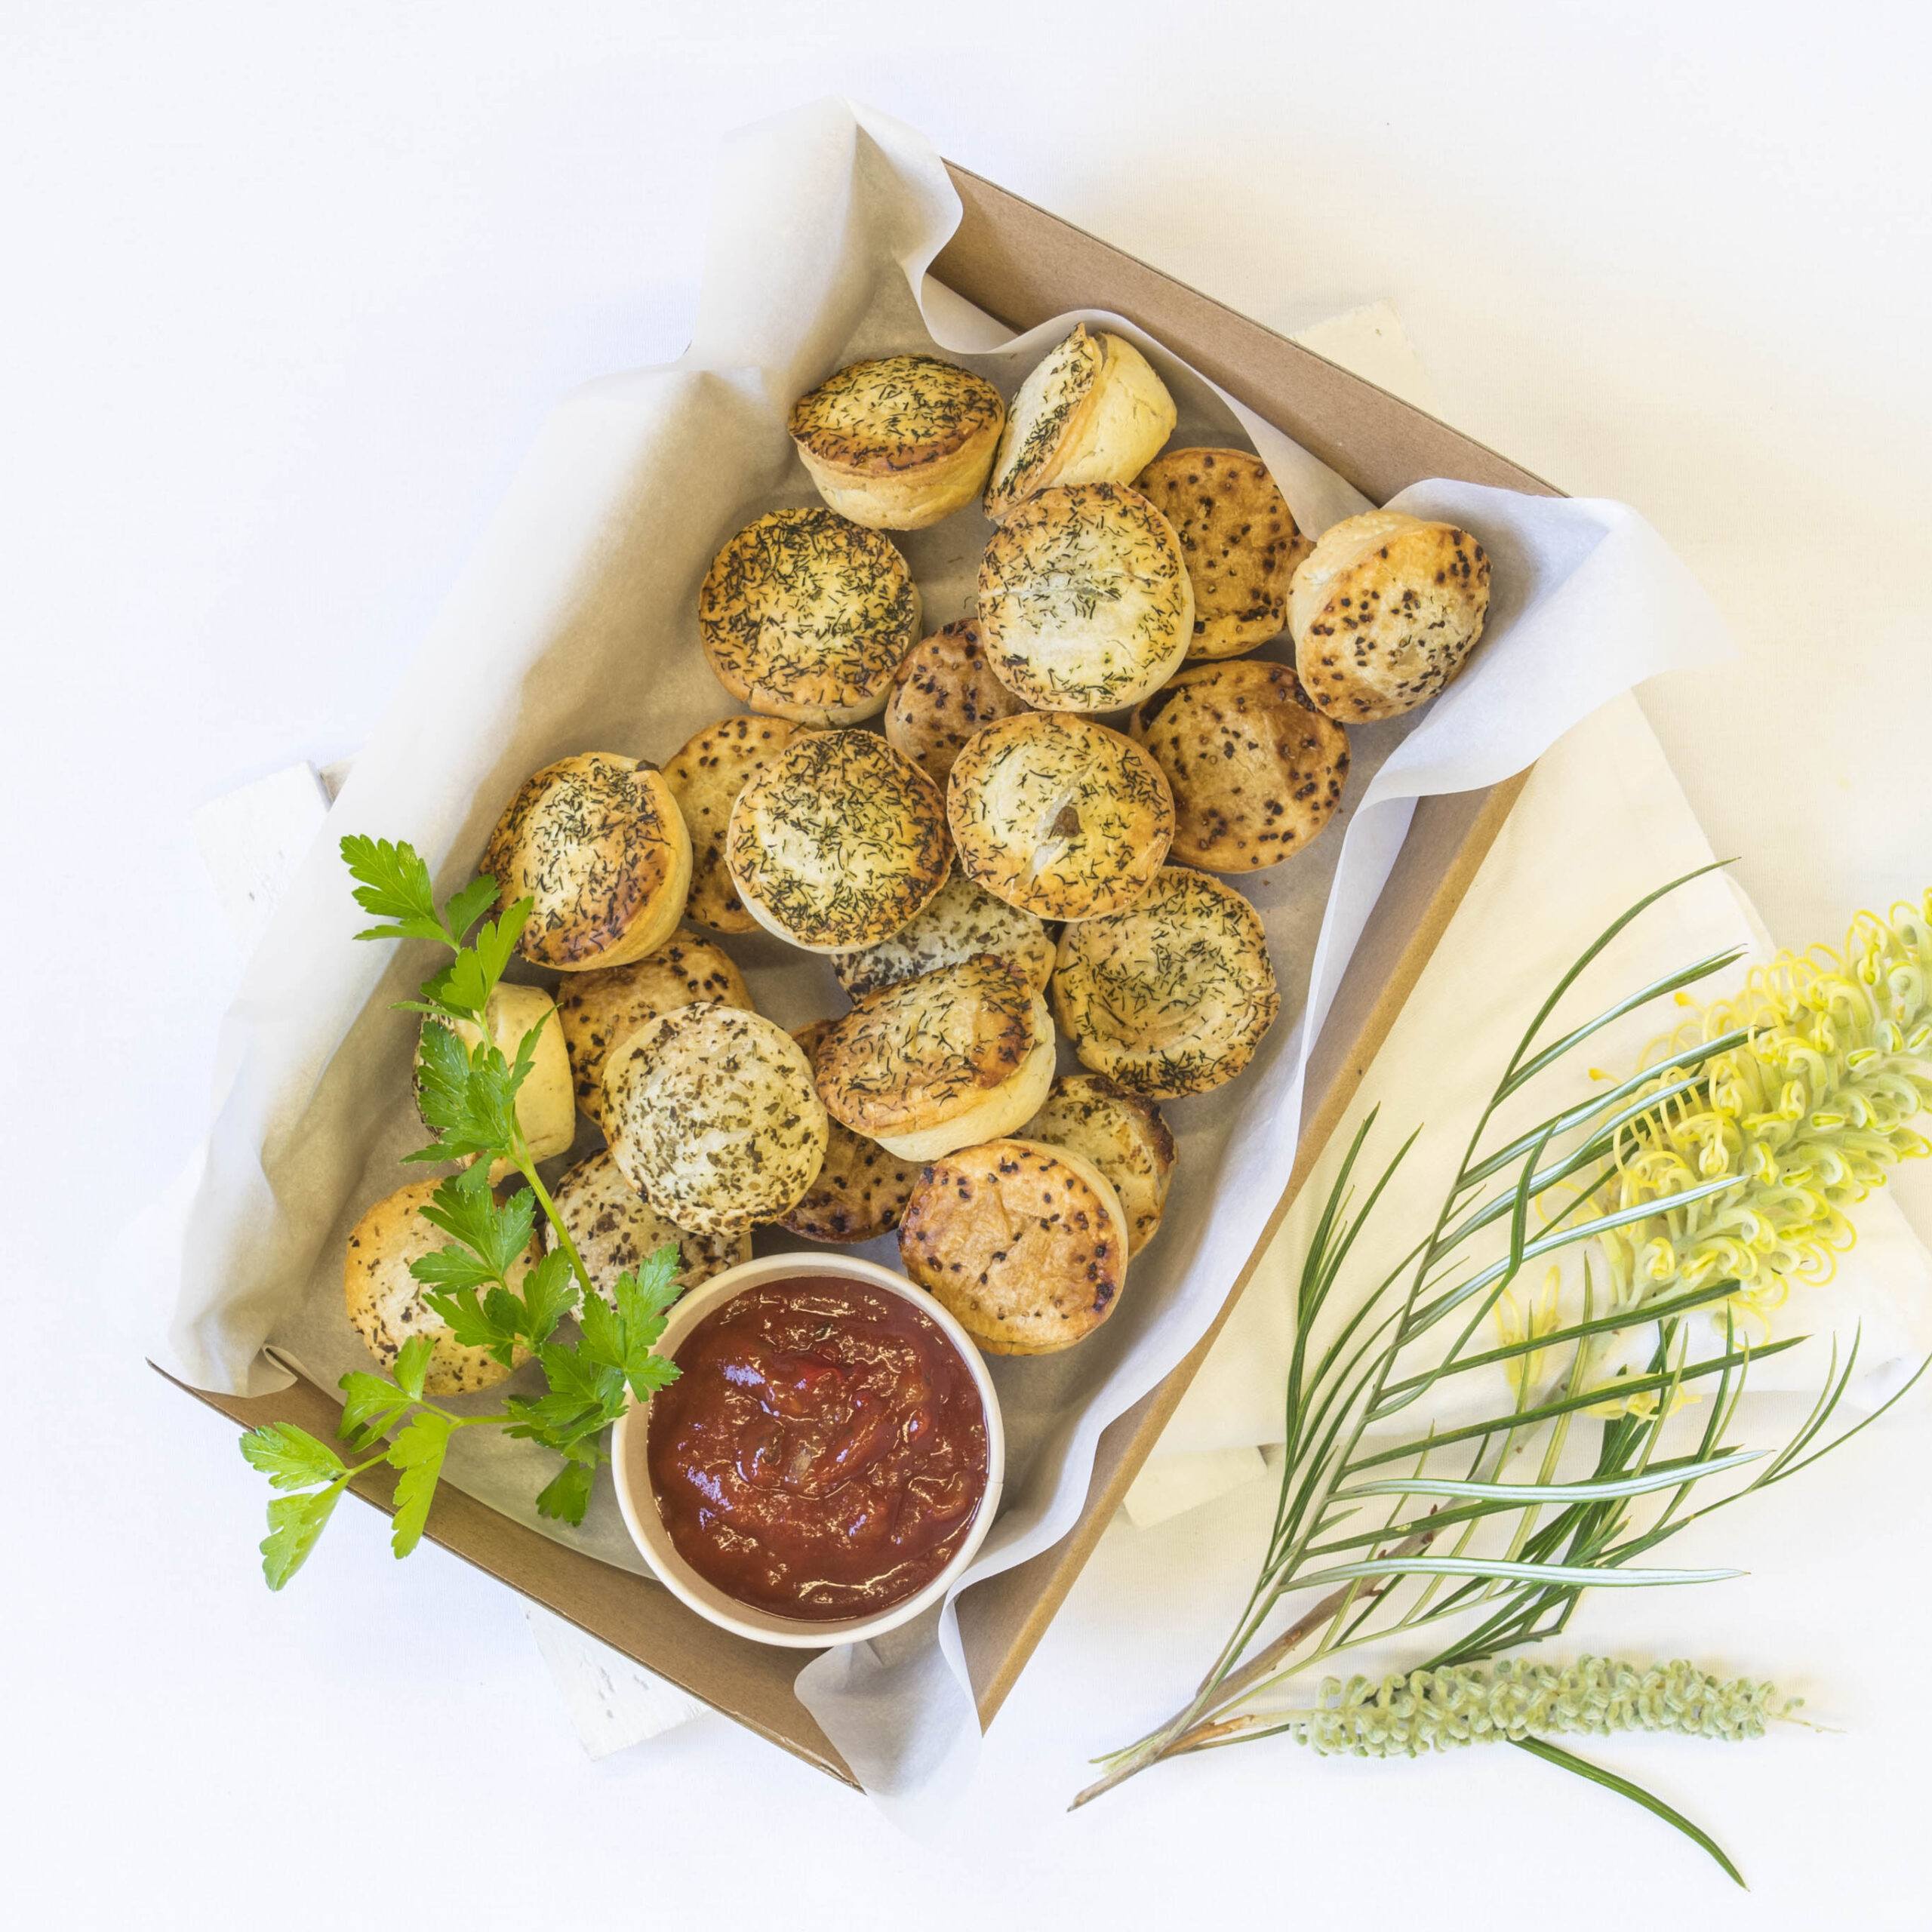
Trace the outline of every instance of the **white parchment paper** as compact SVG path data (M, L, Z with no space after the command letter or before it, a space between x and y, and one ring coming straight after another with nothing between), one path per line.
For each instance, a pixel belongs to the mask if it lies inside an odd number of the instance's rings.
M467 878L500 808L530 771L565 753L594 747L663 758L697 728L731 709L697 648L697 586L718 544L758 511L811 497L783 427L792 398L854 356L937 344L1011 389L1075 318L1060 318L992 352L924 280L958 211L937 156L911 131L874 114L826 102L743 133L726 146L692 348L678 363L594 384L556 411L281 902L223 1029L214 1112L180 1242L171 1365L199 1386L257 1393L285 1385L291 1363L326 1386L364 1357L342 1314L339 1254L349 1224L401 1180L398 1158L420 1140L409 1099L410 1026L388 1008L424 971L419 956L352 943L359 924L334 845L349 830L409 838L431 858L445 891ZM1292 1165L1306 1058L1421 795L1485 785L1524 768L1567 728L1644 676L1722 654L1721 627L1694 583L1638 517L1617 504L1540 500L1438 481L1403 493L1395 506L1451 518L1475 531L1494 558L1494 604L1484 647L1455 687L1417 717L1352 733L1355 762L1343 819L1291 866L1244 881L1262 913L1284 989L1284 1019L1241 1081L1171 1109L1181 1166L1167 1222L1105 1328L1066 1355L996 1364L1011 1450L1008 1503L966 1585L1048 1547L1078 1515L1100 1430L1161 1378L1200 1335L1256 1240ZM829 1654L804 1668L799 1692L868 1786L883 1794L942 1795L969 1765L975 1731L951 1605L888 1644ZM1352 488L1121 318L1088 314L1131 335L1155 361L1181 406L1178 441L1253 441L1312 532L1362 505ZM731 943L762 1009L789 1025L843 1006L823 964L762 939ZM984 525L971 512L903 540L934 625L965 614ZM453 1444L450 1480L546 1533L528 1503L540 1480L521 1445L472 1439ZM639 1567L605 1494L577 1542L608 1561Z

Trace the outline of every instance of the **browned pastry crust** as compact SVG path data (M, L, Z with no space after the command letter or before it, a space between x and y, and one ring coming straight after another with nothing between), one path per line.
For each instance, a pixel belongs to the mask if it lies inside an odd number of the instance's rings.
M1155 1103L1143 1096L1127 1092L1103 1076L1089 1073L1057 1078L1046 1104L1020 1131L1020 1137L1083 1155L1100 1170L1114 1188L1126 1219L1129 1256L1138 1253L1159 1229L1177 1158L1174 1137Z
M455 1395L489 1388L506 1380L512 1372L484 1349L462 1345L422 1299L423 1285L409 1273L410 1264L449 1244L449 1237L423 1217L420 1210L429 1202L439 1183L433 1177L410 1183L371 1206L350 1233L345 1254L344 1290L346 1316L377 1363L385 1370L392 1367L404 1343L422 1336L432 1339L432 1348L423 1387L432 1396ZM530 1250L513 1265L509 1284L515 1289L539 1252L534 1238Z
M969 620L947 625L912 647L895 675L884 712L883 728L888 741L924 771L943 791L959 752L970 737L987 724L1019 713L1026 708L992 672L985 658L977 624Z
M1381 720L1406 713L1439 692L1458 673L1482 635L1490 598L1491 563L1476 538L1454 525L1381 509L1345 520L1327 530L1297 572L1290 592L1288 623L1296 647L1297 669L1312 704L1331 716L1349 721Z
M951 867L951 847L943 800L931 781L879 737L858 731L802 734L764 765L739 793L727 831L727 861L743 903L761 925L792 943L814 952L848 950L875 944L903 928L937 895Z
M1244 1069L1279 1012L1279 993L1260 917L1241 894L1206 873L1174 866L1164 869L1143 897L1124 912L1067 926L1063 934L1052 989L1055 1011L1082 1063L1133 1091L1159 1099L1203 1092L1224 1084Z
M745 783L801 728L789 721L750 714L728 717L697 732L664 766L663 773L685 820L693 848L692 875L686 917L715 931L743 934L758 930L757 922L744 908L728 871L724 849L731 810Z
M538 965L565 972L614 965L648 953L669 937L682 915L690 878L692 854L685 822L660 773L648 764L614 753L590 752L564 758L543 768L526 781L498 822L485 850L482 869L498 883L500 907L528 896L534 906L518 941L518 952Z
M1129 706L1150 694L1182 666L1192 637L1193 596L1183 552L1174 528L1153 503L1123 484L1099 483L1049 488L1028 498L995 534L983 555L977 583L977 619L983 648L994 673L1029 706L1092 714Z
M865 526L898 529L923 528L973 500L986 480L1005 419L1004 402L992 384L962 368L927 355L907 354L849 365L795 403L787 426L808 472L832 508Z
M817 1088L832 1117L909 1160L924 1160L969 1142L1010 1131L1036 1111L1051 1084L1054 1060L1054 1031L1043 997L1006 962L983 955L886 986L829 1026L815 1054Z
M556 1185L554 1196L557 1209L598 1294L614 1306L617 1278L626 1272L636 1273L663 1245L675 1244L681 1255L676 1281L685 1291L752 1257L750 1234L700 1235L674 1226L630 1185L608 1151L600 1151L570 1169ZM553 1251L559 1244L555 1227L546 1222L545 1244Z
M1246 659L1191 667L1134 710L1128 731L1158 762L1174 796L1176 825L1170 855L1180 862L1224 873L1247 872L1274 865L1300 851L1323 829L1340 804L1350 762L1344 728L1312 708L1291 667Z
M1001 1355L1040 1355L1069 1347L1094 1331L1112 1312L1125 1281L1128 1240L1119 1204L1107 1180L1080 1155L1018 1139L1001 1139L964 1148L926 1167L902 1223L900 1252L908 1275L941 1301L984 1350Z
M1174 808L1166 780L1154 758L1128 738L1086 718L1069 713L1028 712L988 727L971 739L955 762L948 789L949 817L961 867L993 895L1045 919L1080 920L1118 910L1133 903L1159 869L1173 835Z
M886 537L821 506L768 512L734 536L717 554L700 589L699 620L701 643L714 672L727 691L753 710L819 728L853 723L875 715L883 705L893 673L919 632L920 598L904 558Z
M1278 635L1286 626L1288 589L1295 568L1314 546L1300 531L1284 498L1260 457L1238 449L1189 448L1164 452L1136 478L1134 486L1166 515L1181 542L1194 594L1195 614L1189 660L1221 659L1245 652Z
M880 1236L897 1227L920 1171L915 1164L900 1159L873 1140L859 1136L835 1118L830 1120L826 1157L818 1176L802 1198L777 1223L802 1238L836 1244L856 1243ZM813 1059L832 1022L822 1019L795 1032L794 1036L809 1059Z
M627 1036L663 1014L697 1001L711 1001L749 1010L753 1002L737 966L716 945L688 933L679 933L653 953L626 966L585 974L566 982L559 989L558 1013L568 1050L577 1106L595 1124L602 1126L605 1067L610 1052Z
M734 1235L789 1212L816 1177L826 1148L827 1121L804 1054L784 1029L752 1011L700 1001L669 1012L622 1041L611 1053L606 1071L605 1121L611 1155L624 1176L672 1224L699 1233Z

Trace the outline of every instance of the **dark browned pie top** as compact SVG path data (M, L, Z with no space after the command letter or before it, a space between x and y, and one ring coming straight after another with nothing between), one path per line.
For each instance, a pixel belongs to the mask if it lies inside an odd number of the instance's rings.
M788 423L789 432L820 460L844 469L873 475L891 474L942 460L1004 420L1004 404L994 385L964 368L928 355L907 354L857 363L840 370L792 405Z

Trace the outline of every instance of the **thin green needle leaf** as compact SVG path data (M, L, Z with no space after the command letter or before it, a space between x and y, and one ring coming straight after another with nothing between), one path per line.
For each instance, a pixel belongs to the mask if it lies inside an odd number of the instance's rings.
M1570 1483L1507 1484L1421 1476L1383 1478L1335 1491L1335 1500L1354 1500L1376 1495L1407 1494L1526 1503L1542 1501L1568 1502L1638 1495L1717 1474L1761 1459L1764 1451L1740 1450L1699 1461L1657 1463L1638 1475L1607 1481Z
M1617 1793L1649 1811L1675 1829L1705 1851L1740 1888L1749 1889L1741 1872L1716 1841L1702 1829L1656 1795L1627 1779L1540 1739L1508 1740L1514 1746L1554 1766Z
M1737 1568L1633 1570L1621 1566L1568 1565L1493 1558L1432 1555L1426 1552L1404 1556L1367 1559L1295 1578L1294 1589L1324 1588L1355 1580L1387 1577L1456 1576L1577 1586L1640 1587L1690 1585L1731 1580L1747 1574Z

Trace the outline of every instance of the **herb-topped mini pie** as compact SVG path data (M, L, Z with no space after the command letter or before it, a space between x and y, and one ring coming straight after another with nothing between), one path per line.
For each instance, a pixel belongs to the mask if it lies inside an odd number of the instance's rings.
M749 1010L753 1004L738 967L718 946L688 933L680 933L646 958L624 966L577 975L560 989L558 1008L574 1081L577 1106L595 1124L602 1126L604 1071L608 1055L627 1036L669 1011L700 1001L712 1001Z
M741 790L730 819L725 851L732 877L746 909L769 931L809 952L836 952L873 945L899 931L932 900L945 881L952 860L943 803L930 780L878 737L862 731L805 733L763 767Z
M1041 918L990 894L961 869L955 869L934 900L898 932L870 949L832 955L831 964L842 989L855 1001L884 986L983 954L997 957L1020 972L1038 990L1045 990L1055 959L1055 941Z
M787 425L800 457L826 502L833 510L869 528L909 530L924 528L972 500L986 481L1005 419L1004 404L992 384L964 369L931 355L909 354L849 365L794 405Z
M1128 731L1158 762L1172 791L1177 818L1171 856L1183 863L1224 873L1246 872L1278 863L1297 854L1321 831L1338 807L1349 768L1349 750L1344 728L1312 707L1291 666L1251 660L1192 666L1135 710Z
M818 1091L832 1118L910 1161L928 1161L960 1146L1009 1132L1036 1112L1051 1086L1056 1056L1052 1020L1043 996L1004 961L983 956L891 985L867 998L829 1027L817 1047L814 1064Z
M698 612L701 644L714 672L727 691L754 711L817 727L857 723L881 709L894 673L920 630L921 601L905 559L887 538L825 508L814 506L771 511L737 534L715 558L700 589Z
M1490 597L1491 561L1476 538L1452 525L1378 509L1332 525L1297 570L1290 592L1287 618L1301 681L1315 706L1345 721L1380 720L1403 715L1438 694L1457 674L1483 633Z
M1234 448L1191 448L1167 451L1148 466L1134 485L1160 509L1175 529L1185 552L1195 606L1189 659L1220 659L1240 654L1276 637L1286 626L1288 589L1295 568L1314 546L1300 531L1287 504L1260 457Z
M1066 927L1051 988L1056 1014L1082 1063L1132 1091L1158 1099L1206 1092L1231 1080L1246 1066L1279 1011L1279 993L1260 916L1239 893L1203 872L1167 867L1138 902L1124 912Z
M498 883L500 908L528 896L534 906L518 941L518 952L537 965L568 973L622 964L653 951L675 931L685 909L691 871L691 848L685 821L662 775L651 765L613 753L590 752L561 759L539 771L522 786L498 823L485 853L481 869Z
M1048 489L1027 500L994 535L983 556L978 580L978 626L988 662L997 677L1028 705L1044 709L1102 713L1140 703L1180 669L1193 634L1194 598L1180 543L1164 515L1145 497L1121 485L1097 484Z
M1144 355L1124 337L1107 332L1091 334L1081 324L1032 370L1014 399L985 498L986 514L998 522L1026 497L1054 485L1131 481L1160 451L1174 428L1177 414L1171 396Z
M625 1178L675 1226L700 1234L731 1237L785 1214L801 1198L820 1169L827 1144L827 1116L814 1088L811 1063L792 1038L773 1022L744 1010L704 1001L675 1010L629 1036L614 1051L605 1072L605 1123L611 1156Z
M928 1166L900 1226L900 1257L909 1276L937 1297L986 1352L1008 1355L1054 1352L1084 1339L1111 1315L1125 1281L1129 1235L1113 1186L1095 1165L1078 1153L1020 1139L1001 1139L964 1148Z
M971 740L955 765L948 792L948 811L961 866L977 883L1001 900L1044 918L1078 921L1119 910L1133 903L1158 872L1174 830L1174 806L1166 780L1152 757L1129 739L1086 718L1056 712L1029 712L987 728Z

